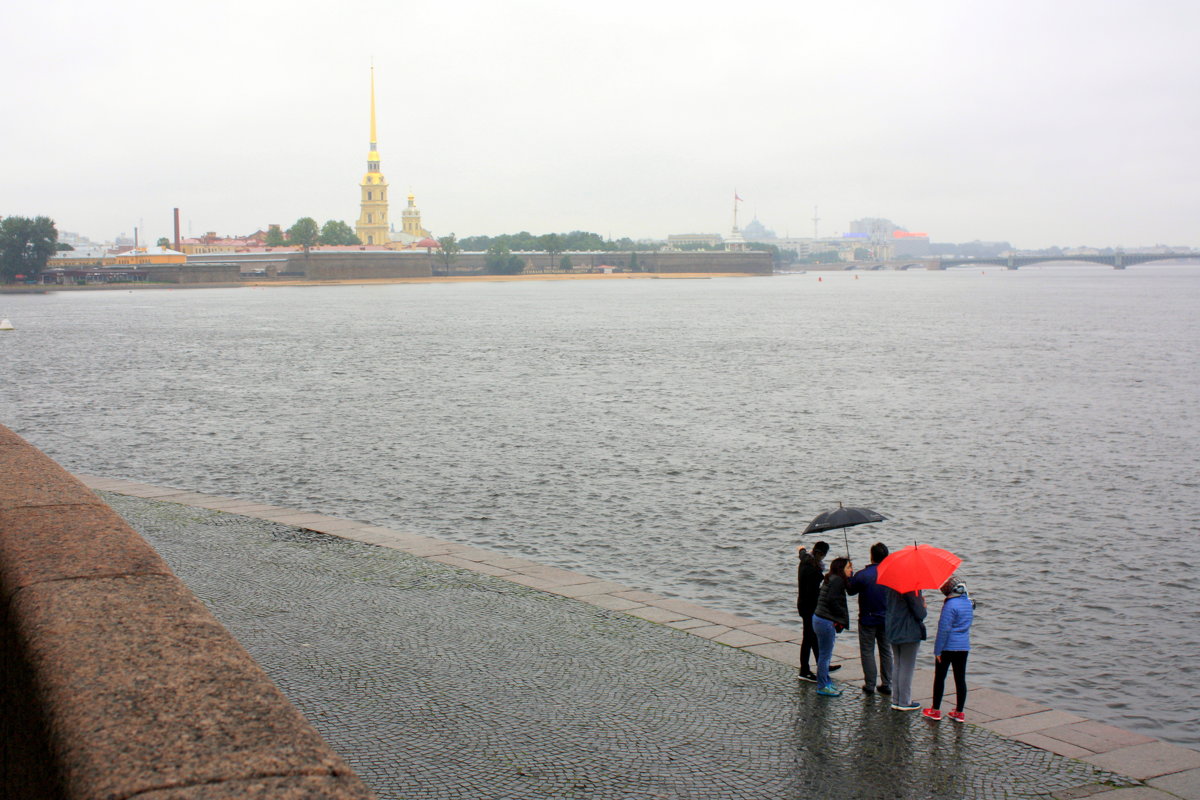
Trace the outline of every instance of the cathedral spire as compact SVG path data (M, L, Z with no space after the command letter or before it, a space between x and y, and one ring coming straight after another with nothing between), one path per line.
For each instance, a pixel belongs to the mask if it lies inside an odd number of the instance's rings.
M380 159L377 148L376 108L375 101L374 68L372 64L371 70L370 83L370 135L368 161L368 173L379 173L380 169Z
M372 64L370 80L370 151L375 152L377 148L376 114L374 76L374 69Z
M363 244L374 245L386 245L390 240L390 226L388 221L387 182L380 170L380 159L377 147L377 140L374 69L372 64L370 80L370 138L367 171L360 184L360 215L356 228L356 233Z

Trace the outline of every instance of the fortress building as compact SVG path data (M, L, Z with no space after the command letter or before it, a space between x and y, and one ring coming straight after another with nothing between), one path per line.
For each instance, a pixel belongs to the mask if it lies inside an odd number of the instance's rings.
M432 235L421 226L420 210L415 206L415 195L410 192L407 198L407 206L402 213L402 227L400 233L393 232L388 215L388 184L380 170L380 158L377 145L376 115L374 81L374 71L372 66L370 97L370 137L367 170L360 184L360 213L355 230L361 242L367 245L381 245L394 249L411 248Z

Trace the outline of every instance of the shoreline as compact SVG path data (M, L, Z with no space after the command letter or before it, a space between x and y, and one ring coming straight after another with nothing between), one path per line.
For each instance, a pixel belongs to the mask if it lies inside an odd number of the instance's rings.
M753 273L547 273L545 274L485 275L339 279L312 279L248 280L236 282L202 283L117 283L74 285L0 285L0 294L42 294L60 291L117 291L124 290L242 288L333 286L359 286L425 283L500 282L582 280L636 280L659 279L668 280L691 279L772 277Z

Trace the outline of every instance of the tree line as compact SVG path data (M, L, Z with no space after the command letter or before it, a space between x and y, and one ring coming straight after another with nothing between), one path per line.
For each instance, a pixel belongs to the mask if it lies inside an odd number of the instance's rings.
M494 246L504 247L511 251L533 251L553 253L561 253L567 251L654 251L664 246L665 242L637 242L627 237L614 240L605 239L597 233L577 230L566 233L553 233L537 235L524 231L513 234L502 234L494 237L483 235L465 237L457 241L463 251L488 251Z
M362 243L354 231L346 222L337 220L328 220L320 227L313 217L302 217L284 233L277 224L269 226L266 239L266 245L271 247L290 245L303 247L306 251L313 246L322 245L358 245Z

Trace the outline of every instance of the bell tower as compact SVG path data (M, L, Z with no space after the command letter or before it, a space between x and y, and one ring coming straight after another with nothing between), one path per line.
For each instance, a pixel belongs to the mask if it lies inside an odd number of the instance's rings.
M360 214L356 226L356 233L362 244L387 245L390 239L390 228L388 220L387 182L380 170L380 159L377 148L375 98L374 85L374 71L372 65L371 72L370 105L370 139L366 173L361 182Z

